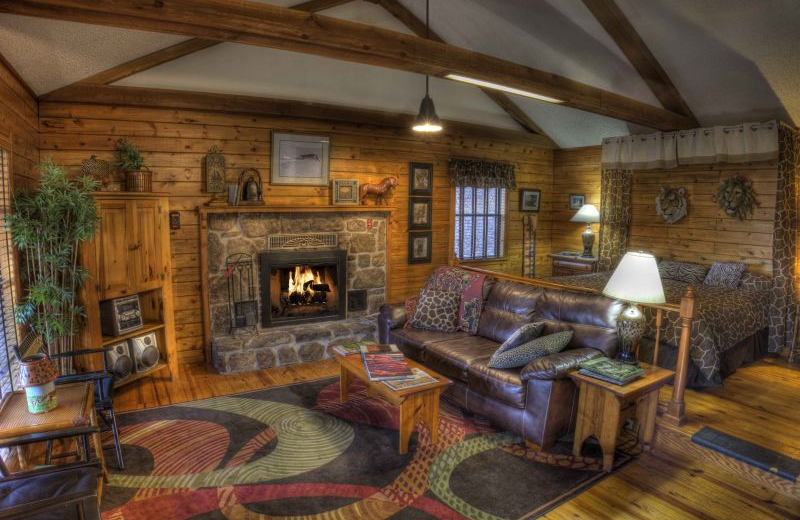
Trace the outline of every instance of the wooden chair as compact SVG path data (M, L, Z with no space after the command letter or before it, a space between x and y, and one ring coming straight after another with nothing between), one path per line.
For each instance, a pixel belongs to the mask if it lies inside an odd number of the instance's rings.
M102 359L103 370L60 375L55 381L55 385L82 382L95 382L95 388L94 404L97 415L102 423L101 431L111 431L113 435L118 469L124 470L124 463L113 405L114 386L115 374L109 370L106 349L82 349L58 354L48 354L51 359L73 358L78 356L91 355L100 355ZM47 350L40 336L34 333L28 333L18 347L14 347L15 353L20 360ZM48 445L47 456L47 463L50 464L51 450Z

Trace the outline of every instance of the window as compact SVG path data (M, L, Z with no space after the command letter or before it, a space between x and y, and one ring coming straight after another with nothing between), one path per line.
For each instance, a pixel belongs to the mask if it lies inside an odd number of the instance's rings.
M500 258L504 256L506 199L506 188L455 187L455 232L454 245L456 257L462 261Z
M11 349L17 344L17 336L14 315L14 296L15 298L13 256L10 234L6 232L5 217L10 208L11 195L10 176L10 159L8 150L0 148L0 394L4 394L13 389L13 382L19 370Z

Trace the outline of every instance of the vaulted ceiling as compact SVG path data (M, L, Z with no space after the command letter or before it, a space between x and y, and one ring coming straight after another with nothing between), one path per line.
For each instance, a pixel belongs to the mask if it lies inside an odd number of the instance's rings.
M793 123L800 121L800 62L795 51L800 47L800 2L793 0L750 1L746 0L616 0L619 7L671 80L700 124L709 125L778 118ZM565 77L659 107L660 101L611 36L582 0L431 0L431 30L446 43ZM122 79L117 85L271 97L411 114L416 112L424 87L421 74L291 51L233 43L215 45ZM183 36L0 13L0 52L39 96L141 56L186 40ZM648 129L595 113L510 95L515 105L558 145L565 148L598 144L603 137L644 131ZM430 90L442 118L508 129L523 130L519 123L476 87L433 77ZM358 0L320 12L325 15L413 35L412 31L380 5L371 1ZM401 5L423 20L425 0L400 0ZM268 4L290 7L299 0L264 0Z

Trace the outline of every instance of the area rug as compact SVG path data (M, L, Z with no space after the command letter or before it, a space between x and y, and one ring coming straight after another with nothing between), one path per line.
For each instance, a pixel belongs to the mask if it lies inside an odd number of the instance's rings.
M111 476L103 491L103 520L170 520L363 519L368 520L479 519L484 520L534 518L603 478L598 459L571 456L566 441L547 454L526 448L517 436L493 429L485 419L467 414L443 401L441 408L439 444L430 445L428 432L420 423L406 455L398 454L398 411L380 398L366 396L363 384L354 382L348 403L339 404L338 380L329 379L215 398L118 415L126 465L126 471L116 472L110 459Z

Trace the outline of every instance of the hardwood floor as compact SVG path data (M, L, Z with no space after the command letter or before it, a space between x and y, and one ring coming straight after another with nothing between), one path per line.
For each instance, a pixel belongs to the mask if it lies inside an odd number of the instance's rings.
M680 520L753 519L800 519L800 500L791 498L768 487L755 484L714 464L684 454L656 450L642 455L610 477L544 516L547 520L658 519ZM800 366L787 364L783 359L766 359L741 369L727 380L723 388L700 392L687 391L689 423L683 428L689 434L707 425L800 459L800 433L797 420L800 413ZM181 379L172 381L147 377L120 389L116 402L119 411L140 409L338 375L338 367L333 360L295 365L233 375L219 375L208 373L203 365L181 365ZM662 390L662 400L668 398L671 387Z

